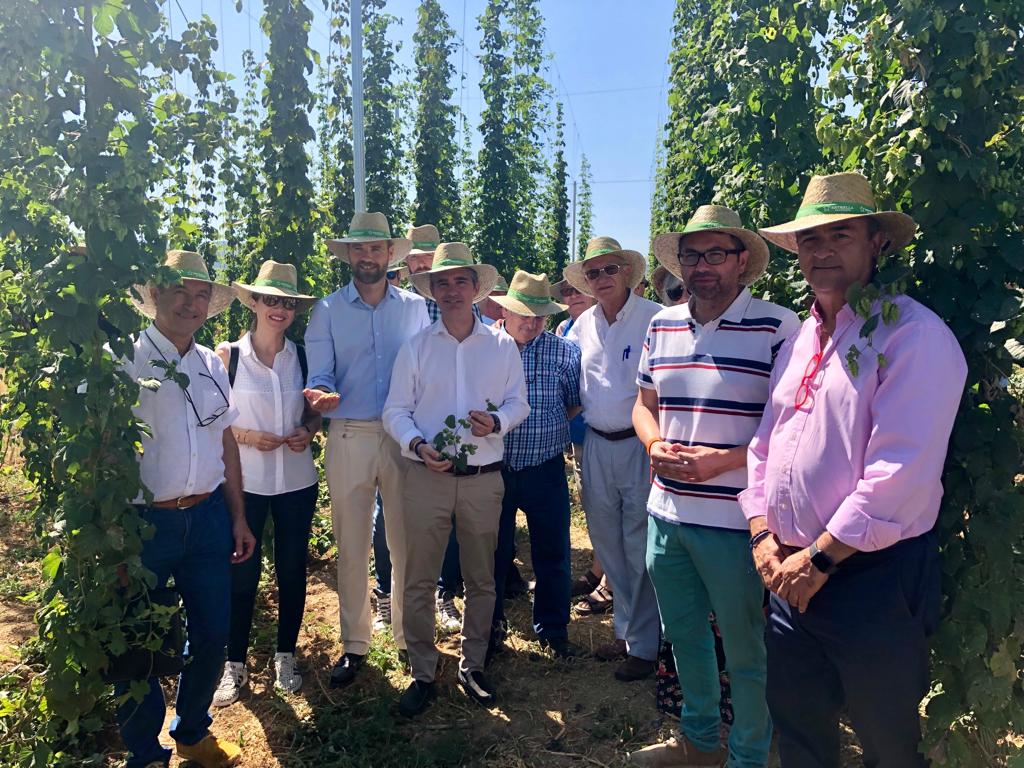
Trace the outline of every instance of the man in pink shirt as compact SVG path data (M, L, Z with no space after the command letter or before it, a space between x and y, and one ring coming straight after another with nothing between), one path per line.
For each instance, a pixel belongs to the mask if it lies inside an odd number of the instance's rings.
M910 217L897 212L877 212L868 181L860 174L845 173L811 179L795 221L759 231L766 239L798 255L800 267L816 298L810 314L797 335L780 350L771 378L771 395L748 455L748 487L738 498L750 526L754 563L772 595L768 634L768 704L778 733L783 768L839 767L839 715L844 705L863 746L865 765L898 768L927 765L920 751L919 705L929 686L927 637L936 627L940 605L939 555L933 531L942 494L941 477L948 441L966 378L966 363L954 335L934 313L904 294L893 298L897 315L871 329L846 302L847 289L873 279L879 256L909 244L917 227ZM852 347L860 351L853 366L847 360Z

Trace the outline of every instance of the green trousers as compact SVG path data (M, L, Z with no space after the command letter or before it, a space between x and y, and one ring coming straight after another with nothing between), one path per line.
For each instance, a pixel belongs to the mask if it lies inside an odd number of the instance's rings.
M765 696L766 672L766 651L764 641L763 585L753 565L747 532L668 522L651 516L648 528L647 566L657 595L664 635L672 645L683 701L679 729L700 750L710 751L719 747L720 719L719 704L720 688L713 636L709 624L709 614L714 611L722 638L730 684L735 721L730 734L728 768L763 768L768 760L772 729Z

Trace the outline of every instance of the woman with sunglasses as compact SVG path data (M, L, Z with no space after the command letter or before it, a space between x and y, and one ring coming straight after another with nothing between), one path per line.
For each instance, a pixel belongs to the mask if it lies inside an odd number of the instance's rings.
M257 540L255 556L232 569L232 599L227 661L212 704L221 707L234 703L248 680L246 661L256 595L260 578L262 533L269 514L274 519L274 564L279 596L277 646L274 658L274 687L284 692L296 692L303 681L295 666L295 649L305 605L307 547L318 494L318 478L309 444L321 425L321 417L308 408L303 393L306 376L305 350L284 336L297 314L310 308L317 299L298 293L295 266L266 261L251 285L232 284L240 302L254 313L249 331L233 344L222 343L216 351L227 368L239 416L232 426L239 447L247 521Z

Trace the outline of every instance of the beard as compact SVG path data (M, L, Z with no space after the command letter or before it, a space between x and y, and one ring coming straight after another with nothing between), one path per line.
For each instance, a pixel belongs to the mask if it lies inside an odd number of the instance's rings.
M353 279L363 284L374 284L386 279L387 268L374 265L372 266L358 262L352 268Z

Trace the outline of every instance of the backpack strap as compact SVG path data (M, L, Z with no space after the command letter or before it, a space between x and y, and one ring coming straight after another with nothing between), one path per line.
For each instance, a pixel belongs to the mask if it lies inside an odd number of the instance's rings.
M240 350L237 344L231 343L229 346L229 359L228 370L229 386L233 387L236 376L240 354Z
M297 343L295 344L302 377L302 385L305 389L308 379L308 363L304 346Z

